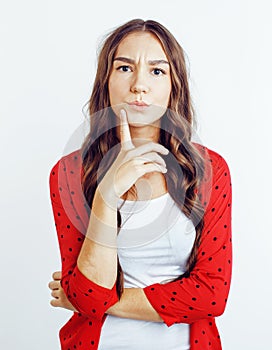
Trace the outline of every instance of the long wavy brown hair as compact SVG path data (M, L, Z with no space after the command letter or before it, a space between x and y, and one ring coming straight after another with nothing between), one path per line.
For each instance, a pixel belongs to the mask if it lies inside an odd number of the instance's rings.
M91 95L88 104L88 113L90 117L90 131L83 143L81 149L83 165L82 187L86 200L91 208L93 199L97 186L112 164L120 150L120 141L118 137L116 126L116 118L110 106L108 83L115 54L120 43L127 35L137 32L149 32L156 36L162 46L169 61L172 86L168 109L161 118L160 135L158 142L169 149L171 156L174 156L179 169L172 166L168 156L161 156L165 159L168 171L165 175L169 193L183 213L192 220L196 231L196 236L192 250L188 259L186 272L174 280L188 277L196 262L198 249L204 222L203 217L204 210L197 193L199 185L204 173L204 160L198 148L191 140L194 121L194 111L190 95L185 57L184 51L172 34L161 24L152 20L134 19L111 31L104 40L103 44L100 48L97 71ZM123 291L123 273L118 259L117 290L120 299ZM120 211L117 209L118 230L122 225ZM112 149L107 162L100 163L102 159ZM128 192L135 193L135 184ZM97 175L99 166L99 176Z

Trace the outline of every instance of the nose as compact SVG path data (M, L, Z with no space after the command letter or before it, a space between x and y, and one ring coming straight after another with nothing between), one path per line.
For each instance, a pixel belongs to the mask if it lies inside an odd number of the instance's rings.
M147 93L149 90L146 77L145 76L144 72L142 72L138 71L140 72L135 72L135 75L133 80L131 84L131 92L132 92L136 94Z

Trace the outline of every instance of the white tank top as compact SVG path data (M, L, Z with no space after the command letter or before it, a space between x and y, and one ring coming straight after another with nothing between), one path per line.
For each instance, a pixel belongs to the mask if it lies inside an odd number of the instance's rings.
M167 283L185 272L185 266L194 242L196 232L193 223L180 210L168 192L161 196L147 201L126 201L122 207L124 200L120 199L118 205L122 219L122 224L118 236L118 257L124 273L124 288L143 288L154 283ZM189 325L184 323L174 324L170 327L163 323L122 318L108 315L102 327L98 350L148 350L152 349L171 350L190 350Z

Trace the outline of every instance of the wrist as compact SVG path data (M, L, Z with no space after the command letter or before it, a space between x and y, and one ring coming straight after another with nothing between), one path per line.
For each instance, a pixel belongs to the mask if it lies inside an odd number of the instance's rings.
M112 188L108 189L104 189L102 184L101 186L101 184L97 186L94 197L94 202L101 202L105 205L113 209L116 209L117 207L118 201L120 197L117 194Z

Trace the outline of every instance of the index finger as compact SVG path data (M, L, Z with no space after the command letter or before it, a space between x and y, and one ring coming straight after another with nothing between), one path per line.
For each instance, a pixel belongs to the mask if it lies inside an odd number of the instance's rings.
M129 124L128 124L126 111L123 109L121 109L120 114L121 123L120 126L120 130L121 148L124 150L129 150L135 148L135 147L132 142L130 133Z

